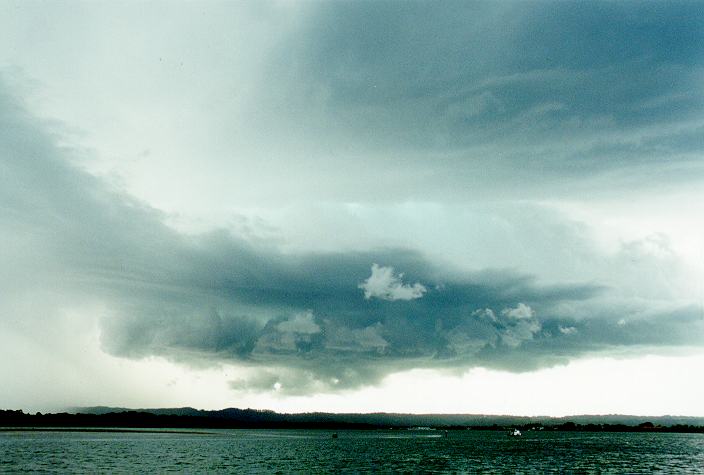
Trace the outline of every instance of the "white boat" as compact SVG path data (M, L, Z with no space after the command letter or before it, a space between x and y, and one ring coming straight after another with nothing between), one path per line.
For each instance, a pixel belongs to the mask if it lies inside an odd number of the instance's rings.
M522 435L519 429L514 429L508 434L511 436L520 436Z

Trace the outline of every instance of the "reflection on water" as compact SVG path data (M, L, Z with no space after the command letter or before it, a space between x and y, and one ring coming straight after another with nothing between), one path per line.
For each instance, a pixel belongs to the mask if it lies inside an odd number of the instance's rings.
M551 473L564 472L595 473L702 473L704 469L704 434L626 433L527 432L521 437L509 437L503 432L481 431L450 431L447 437L427 431L337 431L338 438L331 438L332 432L320 430L210 430L201 434L185 433L4 432L0 432L0 472L35 471L74 472L133 472L137 471L232 472L335 472L386 471Z

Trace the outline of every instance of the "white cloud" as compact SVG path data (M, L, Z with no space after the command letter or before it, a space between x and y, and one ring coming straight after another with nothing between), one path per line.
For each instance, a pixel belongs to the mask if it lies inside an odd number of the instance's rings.
M515 308L506 308L501 311L502 315L510 318L519 319L528 319L534 317L534 312L531 307L523 303L519 303Z
M310 310L306 312L297 314L291 319L278 323L277 328L280 332L306 334L315 334L320 332L321 328L315 323L313 314Z
M321 328L314 320L314 314L310 310L305 312L296 314L288 320L283 321L275 325L275 330L265 333L258 338L254 352L262 354L270 352L294 352L298 351L298 345L310 342L313 335L321 332Z
M498 320L493 310L489 308L483 309L478 309L472 312L472 316L479 318L485 319L491 322L497 322Z
M421 298L427 290L425 286L419 283L411 285L402 283L403 273L394 276L394 271L393 267L388 267L380 266L375 263L371 268L371 276L357 286L364 291L365 299L377 298L390 301L401 300L411 300Z
M389 344L381 335L382 325L379 323L360 329L352 329L344 327L340 327L332 329L328 332L326 345L328 349L332 349L350 351L374 351L378 353L384 353Z
M531 307L523 303L519 303L513 308L509 307L502 310L500 315L505 319L503 322L506 326L501 335L502 342L508 346L514 348L519 346L525 341L533 339L534 335L542 329L540 322L535 318L535 313Z
M500 336L503 343L512 348L515 348L521 345L523 341L532 340L535 334L541 330L541 325L537 320L531 319L532 320L525 319L518 321L513 325L503 330Z

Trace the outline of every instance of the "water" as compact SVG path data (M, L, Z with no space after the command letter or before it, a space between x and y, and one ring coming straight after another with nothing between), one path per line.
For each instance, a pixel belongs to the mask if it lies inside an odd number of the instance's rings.
M481 431L450 431L447 438L441 431L337 431L339 438L333 439L331 431L315 430L207 430L201 434L168 432L162 433L32 432L0 432L0 472L39 471L65 473L128 473L154 471L265 473L402 471L410 472L560 473L704 473L704 434L528 432L521 437L509 437L503 432Z

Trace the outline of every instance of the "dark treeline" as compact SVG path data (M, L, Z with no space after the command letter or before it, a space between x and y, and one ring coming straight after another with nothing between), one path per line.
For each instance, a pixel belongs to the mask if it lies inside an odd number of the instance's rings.
M240 410L229 411L229 414L220 416L197 415L159 414L140 411L125 411L100 414L70 413L40 414L26 414L21 411L0 411L0 426L9 427L92 427L105 428L109 427L132 428L207 428L215 429L236 428L255 428L272 429L276 428L323 429L373 429L379 427L373 424L342 421L344 420L288 417L270 411Z
M189 408L142 410L119 410L111 411L107 408L88 408L85 412L71 413L31 414L18 410L0 410L0 427L13 428L23 427L32 428L42 427L53 428L61 427L74 428L156 428L221 429L250 428L276 429L407 429L419 426L444 429L505 430L516 427L522 430L542 430L612 432L693 432L704 433L704 424L697 418L658 417L647 419L630 416L576 416L570 420L566 418L534 418L505 416L382 414L336 414L326 413L282 414L271 411L247 409L226 409L218 411L203 411ZM671 422L667 426L662 422Z

